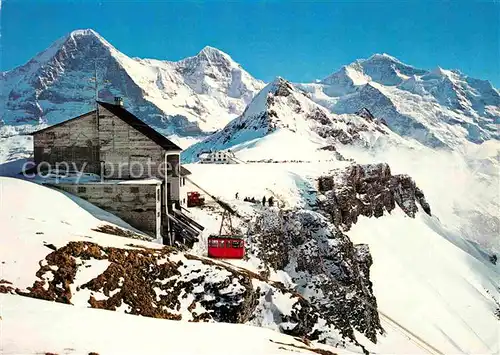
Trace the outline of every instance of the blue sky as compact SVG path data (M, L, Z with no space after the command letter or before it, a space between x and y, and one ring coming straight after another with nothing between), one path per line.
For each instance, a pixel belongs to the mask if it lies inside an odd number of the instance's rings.
M175 60L195 54L206 45L214 46L228 53L255 77L268 81L279 75L293 81L309 81L323 77L358 58L365 58L375 53L388 53L411 65L431 69L438 65L448 69L459 69L468 75L492 81L496 87L500 87L500 3L492 1L371 1L317 1L285 2L277 1L224 3L220 2L108 1L27 1L5 0L1 10L1 70L7 70L24 63L58 38L75 29L93 28L121 51L130 56Z

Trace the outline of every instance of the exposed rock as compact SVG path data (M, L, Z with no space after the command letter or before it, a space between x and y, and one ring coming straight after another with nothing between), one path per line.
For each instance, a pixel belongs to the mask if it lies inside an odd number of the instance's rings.
M293 88L289 82L281 78L279 78L275 81L276 83L276 89L274 93L275 96L289 96L294 89Z
M318 189L323 194L318 200L320 209L329 215L335 225L347 230L356 222L359 215L381 217L385 211L390 212L395 208L396 204L409 216L413 218L418 210L418 205L430 216L431 211L423 193L408 175L391 175L390 167L386 163L363 165L355 164L341 171L335 171L327 176L320 177L318 181Z
M15 294L15 288L11 286L12 284L12 283L4 279L1 279L0 282L0 293L8 293Z
M130 245L130 249L106 247L90 242L71 242L47 255L36 275L38 279L27 292L17 290L18 294L26 296L65 303L81 302L83 296L90 307L121 311L131 314L175 320L228 322L233 323L248 323L270 328L310 340L327 338L333 323L323 316L320 309L297 293L276 282L270 282L258 274L205 258L183 253L174 248L152 249ZM106 269L84 283L75 285L82 269L93 267L96 262L110 262ZM275 322L271 325L267 319L271 314Z
M371 112L366 108L365 107L360 110L356 112L355 113L355 114L368 120L369 121L374 121L375 119L375 118Z
M320 314L333 324L342 337L356 343L354 330L359 331L376 343L376 334L383 331L378 317L376 301L369 278L369 268L372 262L367 246L354 246L346 236L320 213L308 210L300 210L280 211L277 207L262 211L252 225L250 232L251 237L248 253L261 260L262 273L269 275L272 270L282 270L289 275L301 295L320 310Z
M92 230L103 233L120 236L134 239L145 240L151 240L152 238L148 236L135 233L129 230L128 230L107 224L103 225L101 225L93 229Z

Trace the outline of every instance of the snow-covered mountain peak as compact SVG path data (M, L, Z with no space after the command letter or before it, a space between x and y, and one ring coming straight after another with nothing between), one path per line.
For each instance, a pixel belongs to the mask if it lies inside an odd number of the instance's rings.
M295 90L295 89L291 83L285 79L279 76L277 76L272 82L267 85L269 88L269 92L270 92L276 95L280 95L285 96Z
M289 159L300 159L311 155L307 152L318 150L336 143L345 144L356 144L367 145L372 138L387 136L391 134L382 121L377 119L366 109L355 115L336 115L331 113L325 108L314 102L302 91L282 77L277 77L260 91L248 106L242 115L232 121L225 127L203 141L187 149L183 156L186 162L191 162L197 160L199 154L206 151L226 149L230 148L236 152L260 145L286 148L284 152L279 149L271 153L268 148L256 149L251 153L252 159L265 159L271 156Z
M78 29L62 37L26 64L1 74L0 105L2 109L0 120L7 124L42 123L54 124L81 114L91 109L95 98L94 63L97 63L99 94L101 100L110 100L114 96L124 96L126 107L153 126L160 128L167 134L198 134L203 131L212 131L221 127L235 117L241 114L253 97L264 85L249 74L227 54L213 47L207 46L194 56L175 62L165 60L130 58L119 51L95 31L91 29Z
M231 58L231 56L224 52L214 47L206 46L195 55L191 57L188 57L175 63L181 68L201 71L206 71L212 69L221 73L231 70L231 68L242 68L239 64Z
M219 60L224 59L233 62L235 61L230 57L230 55L224 52L217 48L210 46L206 45L197 55L197 57L201 57L203 56L209 60Z
M71 38L80 37L85 37L87 36L94 37L106 42L102 36L94 30L89 28L87 29L79 29L75 30L70 33L69 32L68 38L71 37Z
M458 70L448 70L438 66L432 70L421 69L405 64L398 59L387 54L375 54L367 59L357 60L327 77L317 84L298 84L301 88L308 92L311 99L337 114L354 113L366 106L377 118L384 119L392 130L402 136L409 136L428 146L439 147L457 148L467 141L479 143L492 138L499 139L498 124L500 117L500 94L488 81L469 77Z
M435 67L431 72L431 73L436 75L443 76L448 74L448 71L445 70L439 66Z
M342 67L337 71L321 80L319 83L325 85L325 93L329 96L335 97L344 95L355 91L358 86L368 83L371 79L369 76L365 75L359 62L354 62L350 64Z
M385 61L392 62L401 64L405 64L395 57L390 55L386 53L375 53L367 59L365 60L361 60L362 62L371 61Z
M120 53L116 48L98 33L92 29L79 29L71 32L63 38L57 51L72 51L76 50L83 51L87 51L89 52L84 54L102 55L111 53L115 54Z
M362 69L364 74L370 77L374 81L384 85L396 85L407 79L413 75L421 75L425 73L425 70L418 69L412 66L405 64L396 58L386 54L375 54L367 59L361 60L357 63Z
M423 75L427 71L418 69L403 63L396 58L385 53L381 54L377 53L366 59L357 60L343 67L339 70L328 76L321 81L322 84L328 85L324 92L329 96L340 96L354 92L360 86L373 81L385 85L395 86L415 75Z

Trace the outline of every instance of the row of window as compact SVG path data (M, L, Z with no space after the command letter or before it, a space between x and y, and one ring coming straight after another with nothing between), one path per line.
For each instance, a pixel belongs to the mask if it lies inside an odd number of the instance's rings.
M85 193L87 192L87 188L83 186L78 186L77 191L79 193ZM105 186L104 188L104 192L107 193L113 193L113 187L111 186ZM130 187L130 192L133 193L139 193L139 187L135 186L131 186L133 187Z
M233 241L213 240L209 240L209 247L220 248L231 248L229 247L236 248L243 248L244 244L244 242L242 241Z

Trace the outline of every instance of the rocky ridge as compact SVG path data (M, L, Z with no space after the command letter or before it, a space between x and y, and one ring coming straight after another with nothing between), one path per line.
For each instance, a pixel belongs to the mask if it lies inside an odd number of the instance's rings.
M175 248L152 249L130 244L128 249L101 246L94 242L72 242L50 253L42 260L33 285L26 290L19 290L3 279L0 292L9 293L80 306L104 309L157 318L198 322L210 322L245 323L269 328L304 339L335 343L342 341L330 320L322 315L322 311L298 293L277 282L270 281L258 274L209 259L181 252ZM82 274L98 270L102 266L89 281L81 283Z
M356 222L359 215L377 218L383 216L385 212L391 212L397 205L410 217L414 217L420 206L425 213L431 216L431 210L422 191L416 185L413 179L409 176L404 174L398 175L392 175L389 165L385 163L364 165L354 164L342 171L333 172L329 175L320 177L318 181L318 189L321 194L318 199L319 208L332 218L333 224L347 230Z

